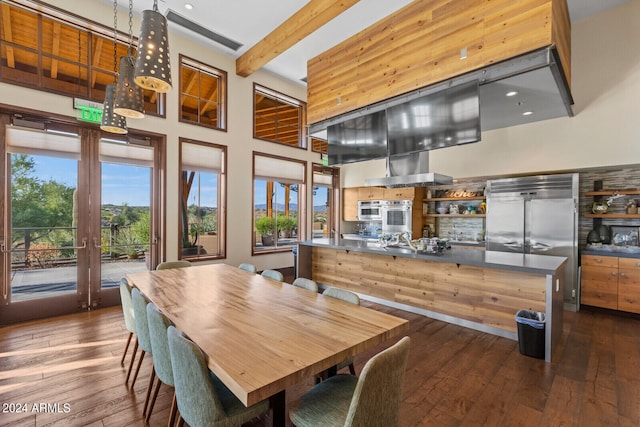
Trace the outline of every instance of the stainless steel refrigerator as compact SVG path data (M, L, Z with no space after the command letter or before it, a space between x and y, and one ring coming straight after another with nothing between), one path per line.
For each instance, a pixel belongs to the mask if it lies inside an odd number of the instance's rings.
M564 295L565 307L575 311L579 306L579 293L577 276L578 194L578 174L556 174L504 179L489 180L487 184L486 249L492 251L560 256L567 257L568 262L565 268Z

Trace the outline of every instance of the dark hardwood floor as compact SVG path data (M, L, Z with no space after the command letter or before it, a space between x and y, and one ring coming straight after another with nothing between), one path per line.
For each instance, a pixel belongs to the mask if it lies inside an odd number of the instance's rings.
M583 310L578 313L567 312L563 339L552 364L519 354L517 342L474 331L398 310L364 302L362 304L410 319L411 350L404 387L400 426L640 426L640 317L595 310ZM146 359L133 391L124 385L126 370L118 364L127 334L119 308L113 308L0 328L0 426L114 426L143 425L142 409L152 359ZM151 426L165 426L168 419L171 395L170 390L163 386L150 421ZM294 399L313 385L313 379L287 390L288 401ZM391 341L356 358L358 373L369 356L391 344ZM251 426L263 426L259 420Z

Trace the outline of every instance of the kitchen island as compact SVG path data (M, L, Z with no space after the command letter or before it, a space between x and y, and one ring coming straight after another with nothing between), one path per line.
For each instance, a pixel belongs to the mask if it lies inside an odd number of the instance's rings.
M371 242L339 239L316 239L299 243L297 266L298 276L311 278L322 285L335 286L353 291L368 299L452 323L517 340L516 312L520 309L540 311L546 313L545 346L545 360L550 361L556 344L561 336L564 306L563 289L565 257L530 255L468 249L456 247L441 254L426 254L418 253L409 248L383 247Z

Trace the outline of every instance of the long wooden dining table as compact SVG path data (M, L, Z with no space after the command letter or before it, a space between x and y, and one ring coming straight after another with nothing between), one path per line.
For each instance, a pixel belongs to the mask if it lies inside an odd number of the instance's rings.
M273 425L284 425L286 420L285 405L285 389L327 370L347 358L356 355L393 337L408 332L408 320L349 303L314 292L260 276L226 264L210 264L201 266L126 274L126 278L131 285L137 288L167 316L173 324L200 347L206 356L209 369L225 384L244 405L249 406L267 398L271 399Z

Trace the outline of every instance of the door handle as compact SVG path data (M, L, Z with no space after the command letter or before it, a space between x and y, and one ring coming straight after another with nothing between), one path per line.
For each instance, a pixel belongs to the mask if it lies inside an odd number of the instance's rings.
M102 248L102 246L98 244L97 238L95 237L93 238L94 246L95 248L100 249Z

